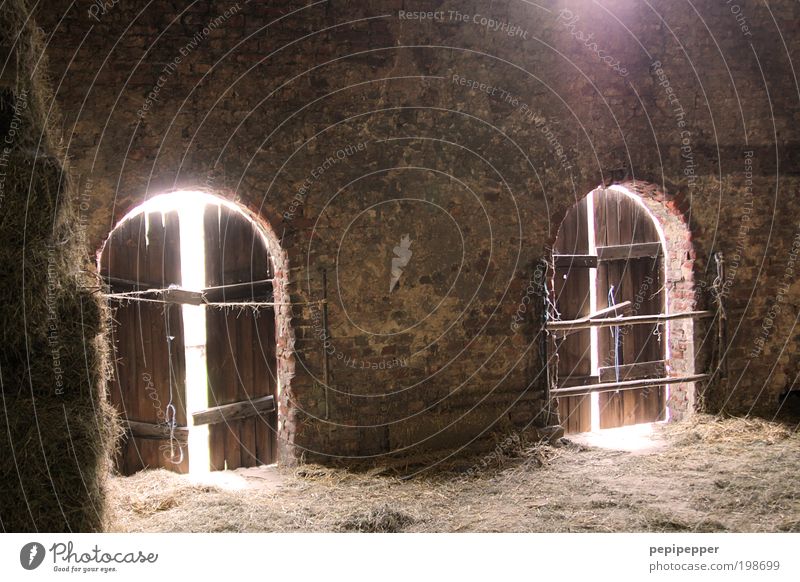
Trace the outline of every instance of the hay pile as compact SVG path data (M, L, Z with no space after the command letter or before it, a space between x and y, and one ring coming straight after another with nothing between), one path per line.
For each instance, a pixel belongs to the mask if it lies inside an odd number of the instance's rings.
M339 530L343 532L374 533L396 533L401 532L409 525L414 523L415 519L406 513L393 509L389 504L384 504L379 507L365 511L361 511L341 522Z
M0 330L3 346L0 356L0 469L0 527L6 531L92 531L102 529L104 522L103 482L109 468L109 448L117 436L117 425L104 397L108 371L106 347L101 338L107 316L96 297L95 282L87 276L88 254L76 232L75 195L64 160L57 147L57 133L45 71L40 34L28 17L28 8L22 0L13 0L0 7L0 38L14 43L8 63L16 69L2 71L3 95L14 100L4 108L6 133L0 137L2 184L0 195L0 260L4 273L0 283Z
M724 417L719 415L701 414L695 414L684 422L663 425L661 429L667 437L684 446L695 444L701 445L730 443L735 445L745 440L769 444L775 444L783 441L797 433L797 428L787 424L769 421L759 418Z
M122 511L114 511L119 510L129 511L140 516L149 516L177 507L193 496L211 493L220 493L220 488L204 485L195 485L176 473L162 469L157 469L140 472L128 477L126 481L115 479L110 482L109 489L114 498L116 507L110 509L110 513L116 520L122 518ZM122 487L123 482L129 486Z
M741 419L721 419L701 415L664 427L664 445L641 453L572 445L558 447L517 445L503 435L497 439L500 449L447 463L435 463L428 472L409 466L414 478L407 479L396 469L377 474L373 468L361 471L307 464L294 469L273 467L226 472L229 479L240 478L245 488L197 487L188 476L147 470L132 477L113 477L109 503L116 508L112 531L193 532L203 531L284 532L625 532L741 532L800 531L800 482L796 478L800 452L800 437L791 425Z

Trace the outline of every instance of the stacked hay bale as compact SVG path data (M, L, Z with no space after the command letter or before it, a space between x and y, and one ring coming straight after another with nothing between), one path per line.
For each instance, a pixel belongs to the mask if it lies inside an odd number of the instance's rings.
M7 531L94 531L102 529L104 517L103 482L109 470L109 448L116 438L117 425L104 397L108 370L108 355L103 336L107 316L98 300L98 282L89 275L88 254L76 229L75 197L64 158L59 152L51 96L43 75L42 44L23 0L15 0L0 7L0 41L6 66L0 77L0 267L3 273L0 284L0 462L0 529Z

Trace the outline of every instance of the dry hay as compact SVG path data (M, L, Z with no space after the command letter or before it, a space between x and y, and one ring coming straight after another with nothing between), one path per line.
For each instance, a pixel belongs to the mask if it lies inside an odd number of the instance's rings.
M409 525L414 523L415 519L406 513L393 509L387 503L367 511L361 511L342 521L338 529L344 532L375 533L395 533L403 531Z
M64 160L55 143L56 116L52 113L40 32L28 18L27 6L20 0L12 0L0 12L0 36L17 42L11 49L13 69L2 71L3 98L14 97L13 114L7 134L12 142L6 155L0 202L0 263L8 267L0 281L0 331L3 343L0 359L2 401L0 407L0 528L6 531L95 531L104 526L104 482L109 470L109 449L118 436L118 426L104 396L108 371L107 347L101 340L107 314L92 292L97 283L86 276L88 255L76 226L76 198Z
M527 432L494 432L472 443L469 447L420 453L395 455L367 463L357 464L351 463L337 468L347 470L344 474L335 467L312 464L304 464L295 470L295 476L307 478L334 478L341 479L343 474L355 475L364 473L367 477L388 476L406 480L419 478L448 481L454 478L467 479L483 475L490 475L507 468L532 465L542 466L557 455L557 449L550 444L547 437L540 438L535 429Z
M739 443L742 439L769 444L774 444L785 440L797 432L797 427L777 422L772 422L759 418L724 417L706 414L696 414L682 422L663 425L662 430L667 437L683 445L690 445L694 444L703 445L714 444Z
M357 471L316 465L268 469L271 479L247 479L247 488L237 491L193 486L187 477L160 471L115 478L110 503L116 507L113 531L246 531L297 532L392 531L415 532L468 531L491 532L610 532L633 531L676 532L797 531L800 527L800 482L795 478L800 457L800 437L778 424L761 421L699 417L664 427L667 444L646 454L574 446L514 445L501 456L488 453L438 465L407 480L393 469L378 475L375 468ZM679 437L695 430L701 436L687 441ZM465 474L464 466L481 468Z
M177 507L187 499L196 494L219 492L218 488L206 485L193 485L178 474L162 469L143 471L135 474L127 479L127 486L123 488L119 485L126 481L121 479L111 480L110 491L114 497L118 507L123 507L140 516L148 516Z

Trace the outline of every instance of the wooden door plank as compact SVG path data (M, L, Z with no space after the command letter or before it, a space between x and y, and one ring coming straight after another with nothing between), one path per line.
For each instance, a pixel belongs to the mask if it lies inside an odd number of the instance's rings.
M252 418L256 416L264 416L275 409L275 401L272 395L244 399L239 401L209 408L201 411L196 412L192 415L194 425L200 425L209 424L209 425L230 423L239 420Z
M231 279L228 273L232 270L240 271L248 262L241 225L236 214L226 208L220 207L222 222L222 265L223 285L241 282ZM228 339L226 346L227 353L225 361L228 365L224 405L242 400L242 382L239 366L242 356L243 347L240 343L240 318L245 314L237 310L226 310L226 335ZM235 469L242 466L242 452L243 444L241 438L242 421L234 420L227 423L228 429L226 436L226 464L229 469Z
M240 310L210 309L207 316L209 335L207 356L209 369L210 405L217 406L273 394L268 375L263 374L262 358L257 343L263 341L261 310L258 315ZM205 219L207 268L207 286L220 287L269 279L271 275L268 254L259 235L255 231L253 225L242 216L224 207L207 212ZM218 469L221 462L230 469L271 461L272 440L264 416L241 419L227 419L227 424L217 424L209 427L212 438L212 464ZM221 302L232 299L227 289L217 289L215 293L214 301ZM252 289L245 289L245 295L237 291L236 299L254 300ZM274 347L267 347L271 352L274 359ZM270 412L265 415L271 419L275 414Z
M133 345L131 349L134 373L126 390L126 401L129 417L134 420L141 420L143 416L141 402L139 396L140 384L145 374L152 374L147 359L149 346L148 341L149 331L142 324L142 304L137 302L131 303L132 315ZM129 267L128 274L131 279L138 280L143 276L144 267L142 257L142 248L145 243L145 226L144 215L140 214L130 219L130 238L128 243L129 259ZM134 437L131 441L133 445L132 465L132 471L135 472L147 467L147 460L146 452L141 449L143 441Z
M666 374L665 362L662 360L645 362L638 361L633 363L620 366L619 371L619 381L630 380L644 378L663 378ZM617 381L616 376L616 369L612 366L599 368L599 382L612 382Z
M135 419L144 422L158 422L166 419L166 408L169 403L170 381L166 364L166 337L164 321L165 316L164 307L159 304L147 303L139 303L140 326L144 349L143 355L152 388L148 391L141 379L132 395L140 402L140 415ZM161 213L142 213L145 230L138 247L140 271L136 280L152 281L161 287L163 280L163 251L164 234ZM141 439L140 446L143 464L149 468L166 468L172 470L174 465L168 452L163 447L170 443Z
M229 404L237 401L239 389L239 381L236 366L237 354L239 350L236 334L236 314L231 310L227 310L226 324L227 350L225 361L226 365L226 382L224 388L224 400L221 404ZM238 425L235 421L223 425L227 427L226 435L225 448L226 465L230 469L241 467L241 443L239 437Z
M658 290L662 285L662 249L658 235L649 215L640 208L637 203L621 193L609 192L603 205L609 226L605 244L598 247L598 254L601 258L598 281L598 297L604 297L611 285L615 285L617 301L632 300L634 307L631 315L646 315L662 313L663 297ZM665 390L661 387L600 393L601 429L657 420L663 414L663 399L658 395ZM645 362L664 360L664 347L651 332L659 326L648 325L621 326L622 347L620 377ZM613 348L610 334L602 334L602 350L613 358ZM602 371L603 379L615 379L616 373L612 365L605 365Z
M588 237L588 229L586 216L587 210L587 201L584 197L572 207L567 213L559 228L559 230L553 250L554 254L575 255L588 254L589 250Z
M215 308L206 308L206 321L207 337L206 341L208 406L218 406L223 395L223 385L225 381L225 312ZM204 214L205 266L206 286L218 286L222 284L221 270L219 206L211 205L206 207ZM211 470L221 470L225 468L225 435L227 428L223 425L212 425L208 427L209 437L209 457Z
M563 319L575 319L589 314L591 306L589 300L589 270L583 269L556 268L554 276L554 287L557 307ZM570 378L587 376L591 374L591 355L590 351L591 335L590 330L582 330L569 335L561 341L558 347L559 358L558 371L559 382L570 382ZM591 429L591 402L588 397L563 397L558 399L559 414L566 433L584 432Z
M253 373L253 359L254 355L253 328L255 324L253 312L248 310L237 319L238 327L238 335L237 339L239 347L237 362L240 380L240 386L239 397L248 400L256 397ZM255 426L258 419L253 417L240 420L241 460L242 466L247 467L255 466L256 462Z
M175 418L177 426L187 426L185 368L185 347L184 342L182 308L178 305L166 305L164 317L164 342L167 348L163 364L166 368L165 374L172 388L172 401L176 411ZM163 229L162 289L181 282L180 229L178 212L172 211L163 214ZM183 473L188 472L190 462L188 444L182 444L182 462L173 466L173 470Z
M257 315L255 329L257 333L255 340L256 348L256 356L254 360L254 378L260 385L260 393L266 395L272 395L277 404L276 375L274 311L270 310L262 310ZM277 408L268 416L257 419L256 430L258 462L262 464L268 464L277 460L276 453Z
M661 243L657 242L651 242L631 244L621 244L609 246L597 246L597 261L622 261L643 258L655 258L663 255L663 249Z
M166 316L165 307L158 304L143 303L140 313L142 320L142 331L148 334L147 347L147 363L152 378L153 392L158 398L154 402L140 387L137 391L137 396L145 407L139 420L147 422L159 422L159 412L161 419L166 420L166 408L169 404L170 382L168 370L166 331L165 320ZM161 213L151 213L143 215L148 230L140 250L143 265L142 280L155 282L160 288L163 283L164 232ZM179 452L173 457L169 448L170 442L143 440L142 445L143 459L147 467L174 470L173 459L177 459Z
M217 394L221 393L221 387L224 375L223 363L224 353L223 347L224 333L224 325L223 312L218 309L206 309L207 345L207 357L208 401L211 406L217 405ZM212 425L208 428L209 436L209 453L211 470L222 470L225 466L225 456L224 443L225 427Z
M554 255L553 258L554 267L559 268L573 269L590 268L596 268L598 264L598 257L595 255Z
M127 321L125 327L127 344L124 348L128 363L126 381L123 387L124 414L129 418L136 418L138 414L136 402L132 395L138 383L141 371L140 356L140 336L138 326L138 306L135 302L125 305ZM136 257L138 250L138 240L135 235L138 231L138 221L133 219L125 223L125 228L122 234L124 238L121 242L124 247L124 257L125 263L120 273L134 278L138 265ZM124 474L130 475L142 468L141 458L138 452L138 445L135 438L130 438L127 442L124 461Z

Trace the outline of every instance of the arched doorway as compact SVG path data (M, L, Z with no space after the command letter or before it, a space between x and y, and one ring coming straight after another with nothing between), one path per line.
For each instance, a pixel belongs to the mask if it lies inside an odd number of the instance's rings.
M595 189L570 209L560 227L553 249L554 289L557 309L562 320L577 320L602 317L638 316L647 322L579 328L556 335L559 389L576 388L570 394L558 397L559 415L567 433L576 433L660 421L668 418L669 386L652 384L628 389L625 384L642 384L641 380L665 378L670 370L670 324L666 319L670 304L666 261L668 254L663 229L643 200L623 187ZM618 389L594 391L592 385L621 385Z
M126 215L111 233L100 254L100 272L109 289L108 295L113 313L112 339L115 357L115 373L109 396L122 418L127 432L116 463L120 472L127 475L144 468L164 468L179 472L203 472L273 463L277 458L277 397L280 389L276 362L275 273L266 233L237 206L203 192L174 192L152 198Z

